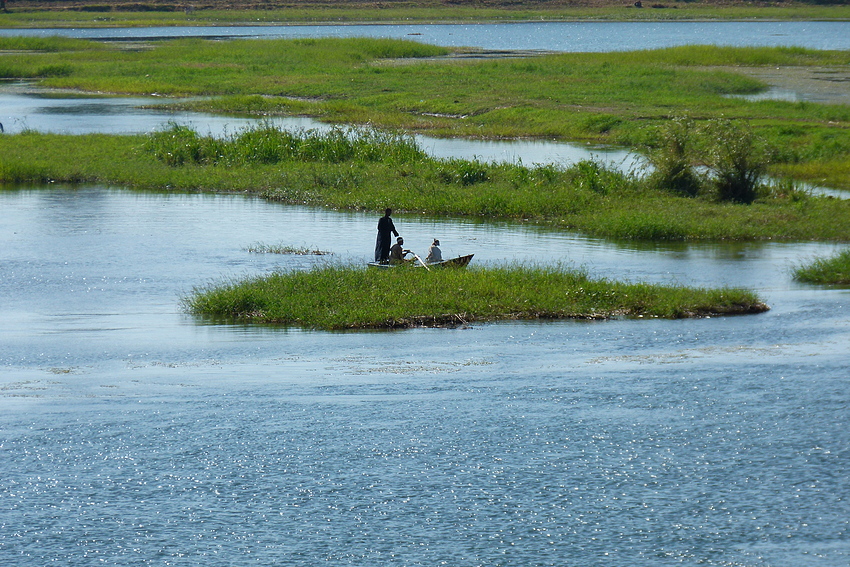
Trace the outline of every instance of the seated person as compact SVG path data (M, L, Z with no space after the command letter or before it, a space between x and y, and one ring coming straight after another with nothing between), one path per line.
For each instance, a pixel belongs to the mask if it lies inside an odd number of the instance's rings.
M440 243L438 239L435 239L429 249L426 259L426 263L435 263L440 262L443 260L440 248L439 247Z
M402 263L406 261L404 257L407 254L411 253L410 250L403 249L403 237L398 237L396 243L390 248L389 259L390 264L398 264Z

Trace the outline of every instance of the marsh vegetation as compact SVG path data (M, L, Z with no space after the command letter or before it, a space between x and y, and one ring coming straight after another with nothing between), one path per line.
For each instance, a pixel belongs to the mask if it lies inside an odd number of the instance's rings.
M837 284L846 285L850 284L850 249L846 249L828 258L817 258L806 264L798 266L794 269L794 277L797 281L818 284Z
M216 139L178 124L147 136L62 136L29 132L0 138L0 182L98 182L161 190L239 192L288 203L376 211L392 204L395 211L438 216L469 216L531 222L613 238L637 240L777 239L850 240L850 201L812 196L788 181L768 184L765 176L779 163L786 173L801 165L837 186L847 185L850 110L840 105L753 103L722 96L757 91L765 85L739 74L711 69L723 65L846 65L848 54L789 49L678 48L635 53L550 55L531 59L482 62L448 58L449 49L396 40L333 39L213 42L181 39L130 51L87 42L18 40L16 51L0 57L0 76L36 79L51 87L131 94L203 95L204 99L182 105L191 109L262 116L296 114L315 116L342 125L327 132L287 132L265 124ZM408 273L374 274L352 267L329 267L302 274L284 274L207 288L187 302L193 312L212 316L324 328L383 327L513 318L636 316L678 317L714 313L756 312L765 308L754 296L741 292L594 282L581 272L522 267L480 269L429 276ZM644 150L654 165L652 172L622 172L588 160L567 166L434 159L421 150L408 132L426 132L448 136L509 137L525 136L624 144ZM339 296L342 288L356 290L356 296Z
M725 119L749 123L753 133L771 151L766 173L850 190L850 106L769 100L750 101L728 96L755 93L767 88L765 83L732 70L736 68L788 68L846 69L850 54L793 48L744 48L693 46L620 53L563 53L523 59L487 60L447 57L460 51L403 40L363 39L241 40L218 42L194 39L159 42L137 50L102 43L53 39L0 38L0 50L11 50L0 58L0 77L38 80L44 86L105 93L203 97L173 107L202 111L258 116L305 115L336 124L366 125L388 131L422 132L437 136L491 138L539 138L649 148L664 144L662 129L673 118L691 119L698 128Z
M754 200L726 199L717 188L718 181L695 172L701 188L693 195L682 195L678 188L660 183L656 177L616 170L587 160L567 166L548 165L496 164L456 159L440 160L427 155L407 136L365 130L332 130L328 132L285 132L264 124L220 139L201 135L183 126L177 125L148 136L71 136L31 133L0 137L0 182L97 182L160 190L238 192L287 203L355 210L381 211L390 203L396 211L437 216L467 216L537 223L599 236L635 240L809 240L850 240L850 201L811 195L786 184L758 184Z
M321 256L333 254L331 252L309 247L303 246L298 247L285 244L266 244L261 242L257 242L247 247L247 251L253 253L262 254L298 255L302 256L306 255Z
M264 1L260 10L256 2L244 0L231 1L207 0L186 5L165 0L93 2L85 0L9 0L4 11L0 11L0 24L4 27L50 26L59 27L83 25L105 27L191 25L254 24L332 22L340 23L363 22L422 22L448 21L455 22L570 20L648 20L763 19L786 20L835 19L848 17L839 0L807 2L803 1L769 4L757 4L732 0L703 0L699 2L676 0L650 3L645 9L638 9L630 1L619 4L597 0L556 0L537 4L499 1L478 2L473 5L430 1L412 3L402 0L392 0L379 2L329 0L318 4L309 0L278 0Z

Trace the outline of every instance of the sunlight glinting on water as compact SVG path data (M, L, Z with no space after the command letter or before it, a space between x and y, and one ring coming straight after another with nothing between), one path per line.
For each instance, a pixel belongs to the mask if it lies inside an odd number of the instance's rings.
M530 321L386 332L339 332L211 323L185 314L180 300L198 286L331 262L365 264L374 249L376 215L281 205L246 196L142 193L95 186L50 187L0 189L0 527L0 564L24 567L51 565L249 565L451 566L808 567L846 567L850 562L850 512L847 354L850 341L847 289L797 284L791 277L792 266L846 247L841 243L617 243L526 224L397 215L395 222L409 247L422 253L436 236L447 255L475 253L473 266L511 261L580 266L596 277L705 286L739 286L754 289L772 308L763 315L680 320ZM0 119L8 129L81 128L81 123L110 132L157 128L174 116L135 110L135 101L42 99L7 91L0 95ZM250 252L257 243L328 251L324 257ZM242 122L182 114L212 132L230 132ZM480 146L452 151L514 157L529 165L538 157ZM780 43L810 26L767 25ZM618 26L570 27L563 39ZM738 30L743 26L694 23L684 29ZM652 35L654 41L678 41L674 33Z

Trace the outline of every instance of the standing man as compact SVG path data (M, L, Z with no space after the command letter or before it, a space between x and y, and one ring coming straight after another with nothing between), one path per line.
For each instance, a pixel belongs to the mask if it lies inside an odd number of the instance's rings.
M391 233L398 237L399 235L391 218L392 209L387 208L383 217L379 219L377 227L378 232L375 251L375 261L381 263L387 263L389 259L389 254L391 243Z

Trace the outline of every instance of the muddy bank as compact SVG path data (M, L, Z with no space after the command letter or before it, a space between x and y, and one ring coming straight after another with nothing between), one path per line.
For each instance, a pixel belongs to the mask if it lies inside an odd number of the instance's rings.
M850 104L850 68L812 67L734 67L723 69L732 72L742 73L766 83L777 96L773 97L768 92L764 98L781 98L787 94L787 100L794 100L834 104Z

